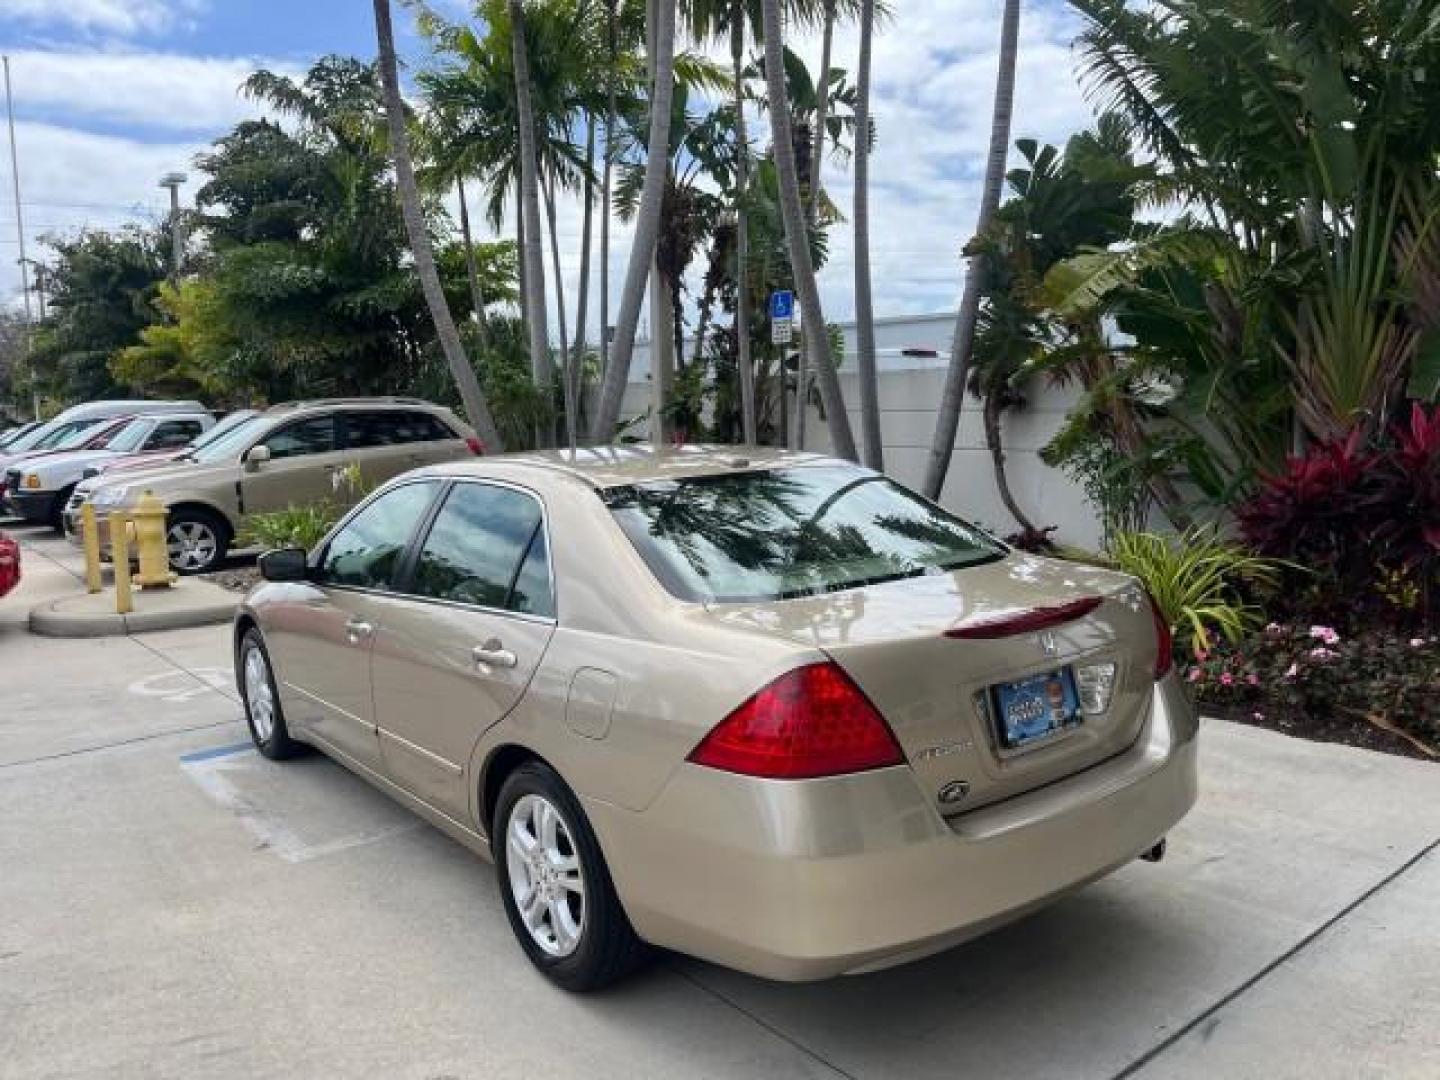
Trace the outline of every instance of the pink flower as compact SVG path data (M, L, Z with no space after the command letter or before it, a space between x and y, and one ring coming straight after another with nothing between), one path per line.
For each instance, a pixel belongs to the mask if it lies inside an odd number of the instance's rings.
M1201 672L1199 668L1191 668L1188 673L1188 681L1193 683L1199 681L1201 677Z
M1203 662L1209 657L1209 652L1202 648L1197 648L1195 651L1195 658L1199 661Z
M1307 655L1313 659L1322 661L1330 659L1337 655L1333 650L1320 646L1310 650Z
M1246 682L1253 687L1259 685L1259 678L1255 673L1251 673L1246 676Z
M1228 671L1221 674L1219 681L1224 686L1231 686L1234 682L1233 676Z
M1340 636L1337 631L1330 627L1321 625L1313 625L1309 631L1309 636L1322 641L1325 645L1330 646L1338 644L1340 640Z

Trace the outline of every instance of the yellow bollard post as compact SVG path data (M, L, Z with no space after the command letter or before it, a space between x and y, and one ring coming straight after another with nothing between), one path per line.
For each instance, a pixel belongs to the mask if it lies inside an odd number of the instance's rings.
M165 588L174 584L175 578L169 568L166 522L168 512L163 503L147 490L130 514L134 523L139 569L135 581L142 589Z
M126 515L118 510L109 515L109 524L114 570L116 597L116 611L120 614L127 614L134 610L131 585L129 540Z
M91 594L99 593L102 588L102 579L97 517L93 506L87 502L81 508L81 523L82 537L85 559L87 591Z

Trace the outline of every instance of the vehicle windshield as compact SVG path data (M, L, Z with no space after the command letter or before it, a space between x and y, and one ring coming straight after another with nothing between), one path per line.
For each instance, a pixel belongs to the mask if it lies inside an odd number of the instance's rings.
M128 452L136 449L141 446L152 427L152 421L144 418L136 418L129 422L110 438L106 446L109 451Z
M660 582L681 600L719 603L766 601L826 593L892 580L961 568L1002 557L1005 549L986 534L886 478L855 467L837 465L794 467L767 471L666 480L609 489L601 494L616 520Z
M203 463L214 463L236 458L256 440L273 420L256 414L240 422L218 437L208 440L205 444L192 446L186 456L190 460Z
M238 427L248 423L258 417L258 413L246 411L232 413L222 419L212 428L196 437L187 447L185 456L193 456L194 452L227 435Z
M93 436L100 420L81 420L64 424L45 435L30 448L40 450L70 449L78 446Z

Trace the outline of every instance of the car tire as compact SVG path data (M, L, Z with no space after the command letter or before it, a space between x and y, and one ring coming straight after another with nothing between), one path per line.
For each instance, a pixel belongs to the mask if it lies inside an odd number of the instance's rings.
M57 532L64 535L65 531L65 511L77 485L73 484L58 492L49 513L48 524Z
M258 630L251 626L241 637L236 650L236 668L237 682L244 708L247 725L257 750L268 759L279 761L297 756L302 746L290 737L284 716L268 651Z
M541 762L527 762L508 775L500 791L495 811L492 846L503 903L515 936L531 962L552 981L567 991L584 992L600 989L633 972L651 956L653 950L636 935L620 903L597 840L576 797L553 770Z
M170 568L179 574L188 576L210 572L217 568L227 551L230 540L229 525L218 515L205 510L188 508L172 512L168 519L166 536Z

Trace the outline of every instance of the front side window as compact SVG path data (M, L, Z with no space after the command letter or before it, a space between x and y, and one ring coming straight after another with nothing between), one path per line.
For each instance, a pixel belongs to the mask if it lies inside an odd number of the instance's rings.
M327 547L319 571L319 580L325 584L389 590L394 587L401 560L414 532L438 489L439 481L427 481L402 485L379 495L351 518L334 536Z
M152 421L141 418L130 422L109 440L108 449L121 452L128 452L139 448L145 439L146 435L152 428Z
M421 596L498 609L508 609L550 616L554 609L550 597L549 571L543 544L535 548L537 534L543 534L541 507L535 497L510 489L475 483L459 483L450 492L421 548L411 590Z
M886 478L853 466L812 466L651 482L610 489L601 494L616 520L660 582L682 600L717 603L774 600L825 593L917 575L952 570L1002 557L1004 549L980 531Z
M277 429L263 440L269 449L272 460L325 453L335 450L335 423L333 415L321 415L297 421Z

